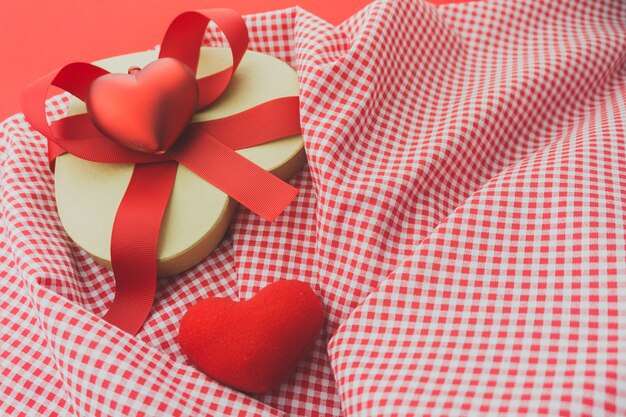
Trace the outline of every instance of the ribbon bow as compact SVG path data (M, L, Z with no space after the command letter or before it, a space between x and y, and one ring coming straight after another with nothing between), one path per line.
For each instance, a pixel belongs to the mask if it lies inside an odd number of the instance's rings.
M44 107L50 85L58 86L85 102L91 82L109 73L100 67L87 63L71 63L43 77L27 87L22 96L22 107L26 118L32 127L48 139L48 156L53 169L55 157L67 152L88 161L111 163L135 163L133 173L116 215L111 236L111 260L116 282L115 297L104 319L131 334L136 334L147 318L154 298L156 284L158 239L161 223L174 183L179 163L262 217L270 221L276 218L296 196L297 190L234 151L300 133L298 96L286 97L269 101L240 113L220 119L189 124L171 148L161 155L146 153L126 147L104 135L92 122L88 114L73 115L48 124ZM241 16L229 8L184 12L172 21L162 43L159 58L173 58L183 63L195 74L202 42L208 22L213 21L226 36L232 55L232 67L198 80L198 109L211 104L225 91L247 48L248 42L247 28ZM271 116L281 114L280 121Z

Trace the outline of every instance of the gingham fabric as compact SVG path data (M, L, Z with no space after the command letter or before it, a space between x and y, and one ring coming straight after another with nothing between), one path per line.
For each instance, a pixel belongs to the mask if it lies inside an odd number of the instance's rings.
M298 70L301 87L301 118L310 167L291 181L302 191L280 219L270 224L241 208L221 246L198 266L178 276L160 280L154 307L142 331L134 338L100 320L112 298L113 276L95 263L65 235L55 210L53 177L46 166L45 141L17 114L0 126L0 339L0 414L14 416L236 415L283 416L424 416L509 415L610 416L626 414L626 1L517 0L468 3L436 8L420 1L378 1L336 27L298 8L247 17L254 49L280 57ZM175 343L178 322L189 306L208 295L247 299L271 281L296 278L310 283L325 305L327 321L321 338L290 379L273 392L253 398L216 383L190 365ZM62 117L67 107L66 95L49 101L50 118ZM209 28L206 42L224 42Z

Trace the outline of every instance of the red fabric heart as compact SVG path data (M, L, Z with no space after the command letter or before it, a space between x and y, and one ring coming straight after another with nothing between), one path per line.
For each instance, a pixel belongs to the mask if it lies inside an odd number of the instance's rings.
M313 346L320 333L324 319L322 304L308 284L294 280L282 280L267 286L248 301L237 302L224 298L211 298L203 300L192 306L181 320L178 339L182 352L203 371L214 379L242 391L252 393L263 393L269 391L287 378L300 360Z
M164 153L176 140L192 119L198 103L198 87L195 76L185 64L173 58L161 58L149 64L144 68L129 74L108 74L100 77L93 81L88 91L86 103L89 115L95 126L105 135L132 149L153 153Z

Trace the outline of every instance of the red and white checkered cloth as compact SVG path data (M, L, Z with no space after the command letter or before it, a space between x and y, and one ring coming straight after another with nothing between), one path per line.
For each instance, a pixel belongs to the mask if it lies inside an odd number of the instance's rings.
M0 414L14 416L227 415L388 416L542 415L603 416L626 415L626 1L587 1L520 0L479 2L437 8L418 1L378 1L336 28L298 8L247 17L253 49L272 54L297 67L301 84L302 123L310 167L292 181L302 192L277 222L268 223L243 209L238 212L229 237L203 263L179 276L160 280L152 315L137 338L124 334L100 319L112 297L113 278L66 237L55 210L53 178L46 165L45 142L18 114L0 125ZM328 319L322 338L291 379L270 394L251 398L214 382L190 366L174 341L179 320L191 304L209 295L246 299L271 281L296 278L311 283L325 304ZM50 117L61 117L67 106L66 95L50 100ZM217 39L210 29L206 39Z

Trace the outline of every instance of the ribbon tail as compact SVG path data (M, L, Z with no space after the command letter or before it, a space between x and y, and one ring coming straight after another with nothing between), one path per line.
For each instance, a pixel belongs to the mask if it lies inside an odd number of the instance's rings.
M111 237L111 259L116 282L115 296L110 308L103 318L110 323L133 335L139 331L149 314L155 294L157 273L157 258L158 240L161 224L171 193L175 181L178 164L174 161L136 165L124 196L116 214Z
M206 132L200 127L193 126L175 146L168 151L168 155L202 178L230 196L250 210L267 220L272 221L279 216L297 195L298 190L237 153Z

